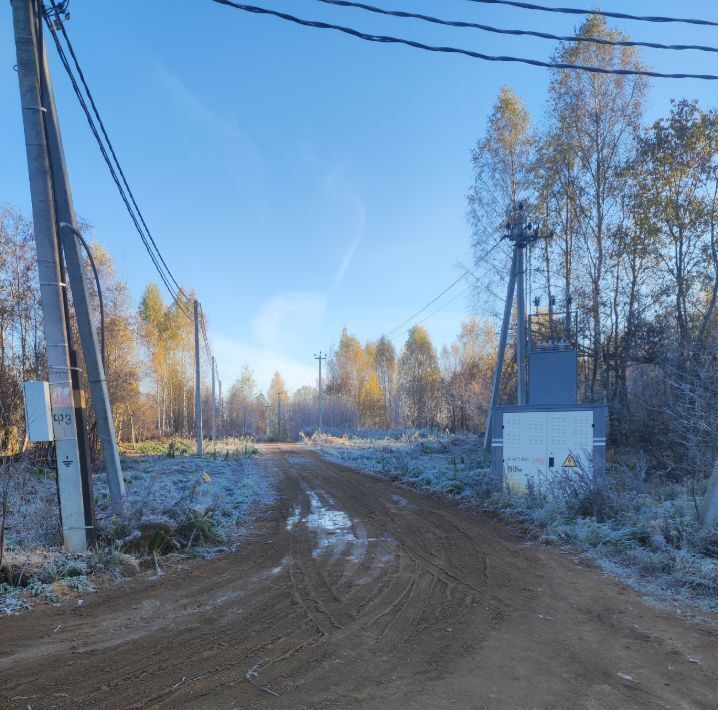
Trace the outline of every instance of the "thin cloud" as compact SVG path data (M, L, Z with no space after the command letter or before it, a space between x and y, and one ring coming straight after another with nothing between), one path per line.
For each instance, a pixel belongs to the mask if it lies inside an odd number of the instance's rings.
M307 332L318 329L327 306L326 296L318 293L296 292L289 292L276 295L261 305L252 321L252 333L261 347L280 353L291 347L292 343L306 336Z
M259 390L266 392L270 384L274 372L278 370L284 379L290 392L303 384L314 384L306 377L310 366L314 365L309 357L305 363L285 356L280 353L239 340L212 332L211 335L213 347L220 369L219 376L223 383L224 392L228 392L231 385L240 375L246 362L252 370Z

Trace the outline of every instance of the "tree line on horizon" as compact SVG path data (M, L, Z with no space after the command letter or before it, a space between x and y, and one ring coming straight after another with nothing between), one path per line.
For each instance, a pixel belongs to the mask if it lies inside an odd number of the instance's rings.
M475 176L466 201L477 277L472 311L493 314L508 271L508 249L499 240L517 203L552 237L534 243L528 255L528 306L540 313L551 334L574 339L579 353L579 393L582 401L609 403L611 444L616 448L645 455L667 475L682 479L707 472L718 455L718 433L713 413L718 396L718 112L685 99L673 101L666 116L650 122L645 119L649 80L642 76L592 74L553 69L542 118L535 122L514 90L503 86L471 157ZM490 319L468 318L453 344L437 352L424 327L414 326L399 349L385 335L363 344L345 328L327 363L324 424L330 430L427 428L480 432L484 427L496 354L496 334ZM92 245L105 293L107 325L107 376L118 436L124 441L192 433L194 418L193 326L174 303L164 303L159 286L148 285L134 310L127 285L117 276L110 256L97 243ZM24 444L21 384L24 379L43 379L45 368L32 225L17 210L7 207L0 212L0 447L5 453L19 450ZM249 367L225 389L220 408L220 433L285 438L317 427L319 393L314 385L289 394L279 372L266 392L260 392ZM643 60L635 47L563 42L554 50L557 62L625 69L643 69ZM629 37L592 15L576 30L578 36L623 41ZM515 401L516 362L510 354L505 365L502 402ZM203 418L209 422L209 381L203 384Z

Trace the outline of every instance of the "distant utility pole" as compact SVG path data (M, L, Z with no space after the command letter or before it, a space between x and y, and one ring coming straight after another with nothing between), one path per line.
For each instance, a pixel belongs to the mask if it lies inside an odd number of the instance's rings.
M277 391L277 440L279 441L281 438L281 405L280 403L281 391Z
M106 472L111 500L117 510L124 505L125 489L104 366L92 317L92 310L87 285L83 260L78 243L79 235L72 194L66 164L58 116L56 108L45 47L43 42L41 59L43 106L46 110L45 123L59 237L63 248L71 287L73 304L79 331ZM80 401L76 404L84 420L84 406L81 395L78 369L73 369L74 388ZM88 458L88 472L85 493L89 497L94 518L94 497L92 493L90 463ZM83 421L83 438L87 438Z
M222 385L222 381L218 377L218 398L219 406L218 427L221 434L223 430L223 406Z
M319 399L319 433L323 434L323 400L322 377L322 361L327 359L327 355L322 355L321 350L319 354L314 356L319 363L318 393Z
M13 24L16 47L18 73L30 186L41 300L51 396L53 424L58 472L58 488L64 544L69 552L84 552L87 548L86 523L74 401L67 331L63 305L62 283L58 249L57 223L54 208L51 174L41 93L41 75L37 31L39 26L34 0L12 0Z
M491 438L491 422L492 410L498 402L507 339L515 290L517 303L517 322L516 355L518 370L517 399L519 405L526 405L526 359L527 342L526 329L525 279L525 254L527 246L534 241L547 238L551 234L539 233L539 227L527 222L523 204L518 204L506 226L507 231L506 238L513 242L513 252L498 351L484 438L484 449L488 451Z
M265 405L265 436L268 441L269 438L269 414L271 405L268 401Z
M216 361L214 357L211 358L212 378L212 385L211 408L211 433L213 442L216 442L217 431L216 426L216 406L215 381Z
M194 303L194 330L195 352L195 420L196 440L197 456L203 456L203 439L202 418L201 395L200 362L200 340L199 303L195 298Z

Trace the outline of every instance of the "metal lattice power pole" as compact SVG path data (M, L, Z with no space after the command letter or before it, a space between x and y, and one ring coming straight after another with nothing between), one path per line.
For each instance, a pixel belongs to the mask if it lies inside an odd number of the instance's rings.
M12 0L13 23L17 57L17 67L28 165L41 301L47 356L58 472L58 487L64 543L70 552L84 552L87 548L86 527L81 472L67 334L64 312L61 276L49 159L45 134L44 117L45 110L41 102L41 72L37 36L38 21L33 0Z
M319 365L318 386L319 410L319 433L323 434L323 399L322 376L322 361L327 359L327 356L320 351L319 355L315 355L315 359L318 360Z
M203 456L203 440L202 417L201 394L200 347L199 303L195 298L194 303L194 330L195 352L195 422L196 440L197 456Z
M95 413L111 499L116 508L121 508L125 498L125 490L116 436L103 363L92 318L92 312L85 275L83 261L77 238L78 232L73 200L66 165L59 123L46 55L43 43L42 58L42 83L46 121L46 130L59 234L65 257L76 316Z

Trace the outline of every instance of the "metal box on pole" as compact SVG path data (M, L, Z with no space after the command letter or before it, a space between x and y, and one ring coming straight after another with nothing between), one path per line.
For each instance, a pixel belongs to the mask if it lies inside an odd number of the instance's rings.
M26 428L28 439L32 442L49 442L54 441L51 400L49 383L42 381L29 381L23 383L24 401Z

